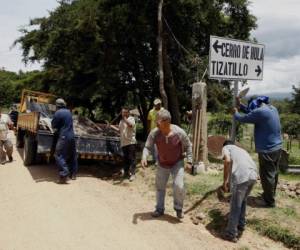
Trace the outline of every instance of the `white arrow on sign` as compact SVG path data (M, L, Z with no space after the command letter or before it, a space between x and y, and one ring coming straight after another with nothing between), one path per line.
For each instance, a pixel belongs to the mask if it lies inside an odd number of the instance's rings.
M225 38L213 36L210 36L209 70L209 77L213 79L236 80L263 80L263 66L265 50L265 46L261 44L252 43L239 40Z

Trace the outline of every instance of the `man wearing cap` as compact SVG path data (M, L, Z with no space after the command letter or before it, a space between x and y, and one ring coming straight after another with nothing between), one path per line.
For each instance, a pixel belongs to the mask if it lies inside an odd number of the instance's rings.
M156 128L156 117L158 112L164 108L162 107L161 106L162 102L161 101L159 98L156 98L153 103L154 105L154 106L149 112L147 118L147 124L148 134L152 129Z
M6 155L8 156L9 162L12 162L13 160L12 154L13 152L13 145L11 141L8 137L8 133L9 129L13 127L13 123L8 115L1 112L1 107L0 109L0 162L1 164L5 164L6 160ZM4 146L5 152L3 149Z
M67 182L68 177L74 180L76 179L77 169L78 169L77 160L76 146L74 133L73 128L73 124L72 113L66 107L66 102L60 98L56 100L56 104L57 110L54 115L52 122L52 126L56 131L58 138L57 143L55 149L55 159L59 169L59 183L62 184Z
M256 151L258 153L259 163L259 172L263 190L262 199L264 203L263 205L267 207L275 207L275 196L278 179L278 175L279 163L281 155L282 142L281 135L281 128L279 115L277 109L269 103L269 98L266 96L258 96L258 97L249 101L248 106L246 106L241 103L239 98L237 98L237 103L245 115L240 114L235 107L234 116L235 120L245 123L250 123L254 124L254 135Z
M156 119L157 113L165 108L161 107L162 102L161 101L159 98L156 98L153 103L154 105L154 106L149 112L147 118L147 129L149 134L152 129L156 128ZM152 152L152 157L155 162L157 162L157 151L156 146L155 146Z
M166 187L170 174L173 178L173 185L174 207L176 214L179 219L183 218L183 214L182 212L185 192L184 189L184 153L186 153L187 163L189 168L191 167L192 159L192 145L185 131L176 125L171 124L171 116L168 110L163 109L158 112L156 121L157 125L157 128L153 129L148 136L143 152L141 164L143 168L147 166L147 158L149 154L153 149L154 145L156 145L158 150L158 164L156 174L156 208L152 215L154 217L158 217L164 215L165 205L165 201Z

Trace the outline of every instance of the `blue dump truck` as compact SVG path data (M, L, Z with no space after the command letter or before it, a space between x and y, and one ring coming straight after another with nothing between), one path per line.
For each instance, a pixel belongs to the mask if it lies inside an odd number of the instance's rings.
M24 148L23 155L24 165L29 166L36 163L38 159L46 159L48 162L54 152L55 140L54 131L52 130L51 123L52 118L55 111L55 102L56 96L51 94L28 90L23 90L19 111L16 134L17 138L17 148ZM86 118L74 115L73 119L76 141L78 157L80 159L87 159L111 161L118 163L123 160L119 134L113 130L97 124Z

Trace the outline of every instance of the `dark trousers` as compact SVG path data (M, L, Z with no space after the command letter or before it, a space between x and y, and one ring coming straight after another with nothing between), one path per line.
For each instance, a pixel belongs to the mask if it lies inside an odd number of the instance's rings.
M127 145L123 147L122 146L122 150L124 155L124 170L125 174L133 175L135 174L136 164L136 145L134 144L129 144L131 145Z
M75 175L77 174L78 166L77 159L76 146L75 139L73 138L69 139L65 137L60 137L57 142L55 152L55 157L56 163L59 169L59 175L62 177L70 176Z
M230 210L228 224L226 230L231 236L236 237L238 233L238 228L244 228L246 223L245 217L246 215L246 208L248 195L249 195L256 181L254 180L250 180L241 184L235 185L234 185L232 189L232 194L230 204Z
M268 153L259 153L258 155L260 168L259 171L261 182L263 190L263 194L262 196L266 203L270 206L274 206L275 204L275 199L276 189L278 181L279 163L281 155L281 149L276 151Z

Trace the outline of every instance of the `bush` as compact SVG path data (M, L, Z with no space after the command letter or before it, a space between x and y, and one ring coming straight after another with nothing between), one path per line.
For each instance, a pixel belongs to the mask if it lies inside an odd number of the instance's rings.
M221 113L217 113L213 115L213 117L209 120L208 125L208 133L213 134L226 135L230 135L232 124L232 116L227 114ZM236 137L239 141L243 136L243 126L241 123L237 122L236 131Z
M281 121L282 131L284 133L286 133L294 138L299 138L300 136L300 115L298 114L284 114L280 116Z

